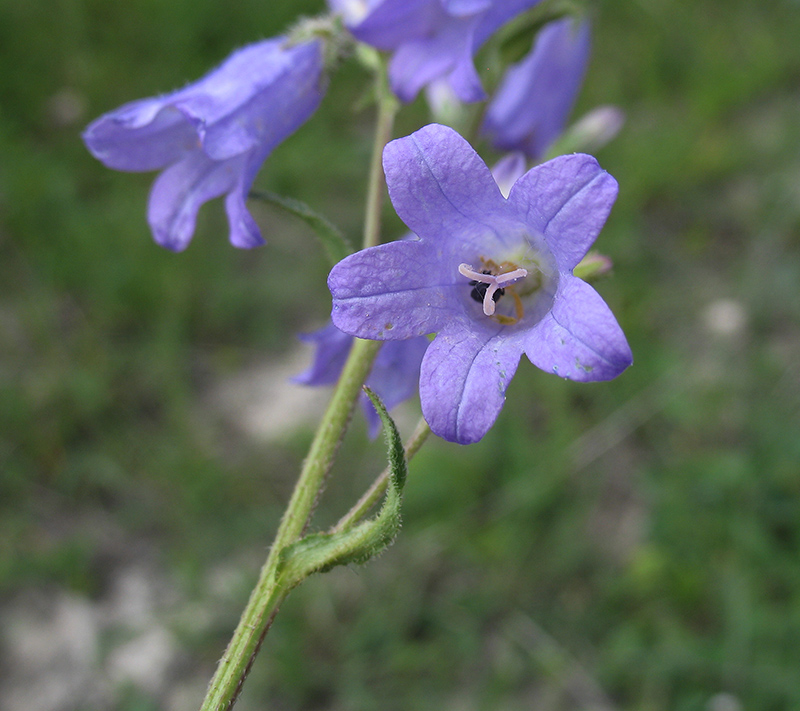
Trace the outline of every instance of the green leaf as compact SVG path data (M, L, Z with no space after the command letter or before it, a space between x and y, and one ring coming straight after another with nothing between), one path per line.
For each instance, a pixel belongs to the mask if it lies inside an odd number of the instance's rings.
M259 200L268 204L277 206L306 222L314 231L327 254L332 264L336 264L354 251L352 246L340 230L326 218L301 201L286 197L267 191L251 191L249 197Z
M288 591L314 572L325 572L339 565L354 563L364 563L384 550L394 541L401 524L400 508L407 471L407 465L401 438L394 423L383 404L374 392L365 386L364 391L371 400L382 421L387 442L391 475L388 490L382 506L374 518L358 523L347 529L336 533L319 533L311 534L283 549L277 570L279 586Z

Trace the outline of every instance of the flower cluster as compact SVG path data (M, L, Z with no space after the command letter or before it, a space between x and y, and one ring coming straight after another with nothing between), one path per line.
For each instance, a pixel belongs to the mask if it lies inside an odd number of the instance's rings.
M610 308L586 280L611 268L607 257L587 254L606 221L617 195L617 183L592 156L572 150L608 139L620 125L619 115L604 109L564 130L589 60L589 25L568 17L544 25L526 58L509 68L480 121L469 122L495 147L506 153L491 171L463 136L436 122L386 144L399 103L383 89L388 84L400 101L409 102L425 87L434 113L437 94L454 115L469 113L461 104L488 98L473 58L496 30L538 4L541 0L327 0L332 13L322 20L306 20L288 34L242 47L206 76L177 91L127 104L95 120L82 134L89 151L108 167L125 171L161 171L152 186L147 215L156 242L169 250L184 251L192 239L199 210L207 201L224 196L232 245L243 249L265 243L246 203L254 180L269 154L312 115L322 101L331 69L346 56L355 56L375 75L378 116L365 219L365 248L353 254L348 242L328 220L293 198L261 194L314 227L334 262L327 281L332 298L331 323L302 339L316 346L312 364L293 381L311 387L336 383L258 581L202 708L231 708L280 602L307 576L340 565L366 561L386 548L397 534L407 461L431 432L458 444L479 442L496 422L523 354L539 369L577 382L614 379L633 362L630 347ZM390 467L328 532L305 533L359 396L371 437L385 427ZM410 232L394 242L380 244L381 183L379 149L391 203ZM418 392L424 419L405 443L387 410ZM384 503L373 517L368 512L385 491ZM569 154L541 162L567 145ZM297 280L291 272L283 276L286 288Z
M384 165L389 193L396 212L419 239L385 244L353 254L332 269L328 282L333 298L332 320L340 330L365 339L396 340L436 333L421 362L420 393L423 414L436 435L463 444L479 441L493 424L505 400L505 393L523 353L539 368L572 380L591 381L612 379L633 362L629 346L611 311L593 288L572 274L601 230L617 194L617 184L590 155L567 155L531 169L516 181L506 199L485 164L464 139L446 126L430 125L385 146Z
M457 132L435 123L385 146L384 167L391 201L412 233L405 239L361 251L344 259L330 272L329 285L333 297L332 324L305 338L318 346L313 365L294 380L312 386L336 381L355 337L387 340L366 383L391 407L419 390L423 413L434 432L451 441L467 443L481 439L495 421L523 352L541 369L575 380L603 380L615 377L632 362L629 347L611 312L594 289L573 274L603 225L616 196L616 183L588 154L565 155L526 171L526 161L539 161L561 135L585 73L589 50L589 23L564 18L545 25L527 57L510 68L486 110L481 131L497 149L512 151L491 171ZM245 203L254 179L270 152L312 115L321 102L327 85L326 32L309 32L302 39L278 37L243 47L201 80L166 95L132 102L95 120L83 134L88 149L105 165L123 171L161 171L151 190L147 215L156 243L175 251L186 249L193 235L198 211L205 202L224 195L232 245L247 249L265 242ZM487 98L473 60L476 52L499 29L541 0L327 0L354 39L391 54L387 71L392 89L402 101L411 101L424 86L446 86L461 102ZM619 118L603 112L580 128L583 141L614 134ZM380 423L374 409L365 397L365 412L373 435Z

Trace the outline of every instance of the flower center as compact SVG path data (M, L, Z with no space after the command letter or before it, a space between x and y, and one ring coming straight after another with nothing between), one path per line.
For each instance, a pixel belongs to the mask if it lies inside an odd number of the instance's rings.
M473 288L470 293L471 298L477 302L482 304L490 284L482 281L470 280L468 285L473 286ZM491 297L495 303L505 294L505 288L499 288L494 291ZM482 270L481 274L492 274L487 270Z
M481 259L485 268L479 271L472 266L465 263L459 265L458 270L461 275L470 279L469 283L473 288L470 294L473 299L482 303L483 311L486 316L493 316L495 312L495 304L505 293L505 289L528 276L528 270L508 263L497 265L493 261ZM518 295L512 291L514 297L516 317L496 317L502 323L515 323L522 317L522 305Z

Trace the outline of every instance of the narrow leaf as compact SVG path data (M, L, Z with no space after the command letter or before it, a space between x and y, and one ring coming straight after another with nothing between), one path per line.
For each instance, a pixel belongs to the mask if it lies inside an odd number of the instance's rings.
M281 208L304 221L314 231L327 254L332 264L336 264L354 251L352 246L340 230L326 218L301 201L286 197L267 191L250 191L249 197Z
M390 482L384 502L376 516L337 533L321 533L311 534L284 549L278 567L279 585L288 591L314 572L326 572L336 566L352 563L364 563L384 550L394 541L401 524L400 510L403 487L406 479L407 467L402 441L395 424L380 399L368 387L363 389L374 405L382 421L387 442L390 468Z

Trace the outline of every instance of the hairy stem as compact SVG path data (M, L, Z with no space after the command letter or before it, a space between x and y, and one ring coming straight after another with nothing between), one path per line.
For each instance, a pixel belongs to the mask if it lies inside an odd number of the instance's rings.
M289 591L279 588L277 576L277 566L281 550L301 536L309 520L351 416L354 405L380 346L380 342L356 339L330 402L317 431L261 574L229 645L219 664L201 711L222 711L233 706L271 618Z
M281 551L302 537L321 492L364 382L380 347L380 342L355 339L354 343L331 400L316 433L266 561L238 625L211 682L201 711L227 711L233 707L254 659L281 603L289 591L281 586L277 571ZM364 225L364 246L371 246L380 242L380 222L383 194L382 149L391 136L397 103L386 87L385 71L378 72L378 115L370 169Z
M399 106L397 100L389 89L384 65L376 75L377 112L376 128L374 136L369 177L367 199L367 208L365 214L363 246L365 248L377 245L380 241L380 223L384 189L384 174L382 164L382 154L384 146L388 143L391 138L396 114Z

